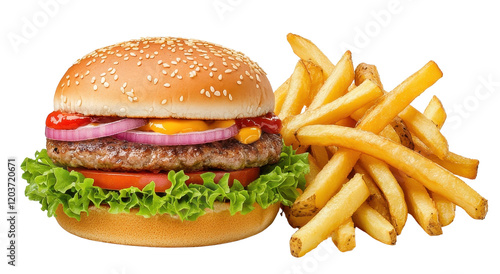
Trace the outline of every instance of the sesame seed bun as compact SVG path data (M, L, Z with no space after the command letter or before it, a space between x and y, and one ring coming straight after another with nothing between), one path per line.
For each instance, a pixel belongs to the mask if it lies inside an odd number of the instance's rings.
M80 237L98 241L120 244L141 246L162 247L179 247L212 245L234 241L251 236L260 232L269 226L275 218L279 209L279 203L271 205L265 210L256 204L254 210L244 215L237 213L231 217L229 210L229 204L216 202L213 210L207 210L206 214L200 217L195 221L182 221L167 214L157 215L147 219L136 214L138 209L131 209L129 213L122 213L114 214L108 213L109 207L102 205L99 209L92 205L89 209L89 215L82 213L80 221L67 216L60 205L56 211L56 218L61 227L71 233Z
M145 38L116 44L96 50L79 59L65 74L59 83L54 98L54 109L66 112L88 115L130 117L205 119L228 119L260 116L272 111L274 107L273 91L264 71L257 64L241 53L215 44L197 40L180 38L164 37L160 38Z

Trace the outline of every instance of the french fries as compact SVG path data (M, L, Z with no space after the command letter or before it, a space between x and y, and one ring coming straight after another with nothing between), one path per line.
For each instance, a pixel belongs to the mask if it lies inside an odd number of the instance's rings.
M368 114L363 117L358 123L356 128L378 133L397 116L397 114L407 107L415 97L419 95L442 76L442 73L434 62L431 61L397 87L391 92L386 94ZM343 181L347 176L357 161L360 154L357 152L341 148L332 158L318 174L314 180L301 196L299 196L292 206L292 215L301 216L316 213L340 187Z
M334 145L351 149L367 154L382 160L420 182L428 189L440 194L465 210L473 219L484 219L487 212L487 200L480 195L463 181L442 167L421 155L405 147L388 140L375 134L366 131L333 125L309 125L298 130L296 136L300 143L312 145L321 145L325 146Z
M326 55L324 55L318 47L309 40L298 35L289 33L287 36L287 39L292 48L293 52L303 60L311 61L318 66L321 67L325 75L325 78L328 78L335 66L333 64Z
M405 201L405 196L400 186L396 180L389 167L386 163L370 156L366 155L361 155L359 161L359 162L373 179L383 194L387 202L391 218L391 222L399 236L406 222L408 211Z
M356 245L355 238L355 230L354 223L352 218L348 218L348 220L341 225L335 230L331 234L331 238L333 242L341 252L349 251L354 249Z
M375 239L383 243L390 245L394 245L396 242L397 234L394 228L389 221L386 220L382 215L365 203L364 202L352 216L355 225L364 231Z
M348 89L354 78L354 70L352 61L351 52L347 51L342 57L333 70L330 76L326 80L313 99L308 108L314 109L332 101L346 93Z
M286 117L299 114L301 112L304 105L304 102L308 96L309 91L310 87L310 78L306 68L302 61L298 61L295 68L293 73L290 79L290 83L288 88L287 95L283 102L279 115L278 115L282 120Z
M439 99L435 95L422 113L410 105L413 100L442 77L442 72L432 60L391 91L385 92L376 66L364 63L359 63L354 71L351 52L347 50L335 66L311 40L290 33L287 38L294 52L300 59L292 75L276 91L276 111L283 122L282 134L285 144L294 146L298 153L309 152L310 174L306 175L306 187L292 205L283 209L290 225L298 229L290 238L290 249L293 256L301 257L329 237L341 252L352 250L356 246L355 231L356 227L382 243L394 246L405 225L409 213L428 235L441 235L442 227L450 224L455 216L455 205L462 207L473 219L483 219L487 212L487 200L480 195L457 176L474 179L477 175L479 161L459 155L449 151L448 142L440 131L446 119L446 113Z
M286 144L289 145L295 143L294 132L301 127L312 124L324 124L335 123L348 116L357 109L381 96L382 92L376 85L369 81L367 81L350 92L327 104L315 109L309 109L302 113L284 120L285 125L283 128L282 134Z
M442 234L441 225L438 218L439 216L433 201L424 186L420 183L412 178L409 177L404 174L398 174L398 172L394 172L398 179L401 186L404 190L409 212L428 235L438 235Z
M312 219L293 234L290 240L290 244L291 254L297 257L301 257L314 248L325 239L337 228L348 219L369 196L369 192L367 187L363 180L361 175L357 174L348 182L341 189Z

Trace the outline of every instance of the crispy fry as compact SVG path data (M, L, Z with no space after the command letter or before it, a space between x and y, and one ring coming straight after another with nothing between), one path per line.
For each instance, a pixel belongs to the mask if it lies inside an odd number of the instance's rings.
M348 220L341 225L331 233L331 238L333 242L341 252L350 251L354 249L356 245L355 238L355 230L354 223L352 218L348 218Z
M451 202L447 199L441 195L431 191L430 190L429 194L432 199L433 200L438 213L438 219L441 226L446 226L453 222L455 215L455 211L456 205Z
M274 93L275 99L275 106L274 113L278 116L280 112L283 104L287 95L289 87L290 82L290 78L289 78L277 88Z
M447 117L447 115L441 102L438 98L434 95L424 111L424 115L428 118L440 129L441 129Z
M370 175L384 195L385 199L387 202L391 218L391 222L399 236L407 220L408 209L405 201L405 197L403 191L391 171L388 165L382 161L367 155L361 155L359 161L359 162Z
M357 227L364 231L372 237L377 240L383 243L390 245L396 244L397 234L394 228L389 221L388 221L379 213L374 209L370 207L367 203L363 203L354 214L352 217L354 222Z
M393 127L399 137L400 143L405 146L413 150L414 149L414 145L411 133L410 132L407 128L406 125L402 119L398 117L396 117L391 123L392 129Z
M456 206L451 202L445 198L441 195L430 191L429 193L434 202L436 208L438 213L438 218L441 226L445 226L450 224L454 220L455 214L455 210ZM436 125L438 129L441 129L447 117L446 113L442 104L440 100L435 96L433 96L426 108L423 114L429 119ZM447 165L446 159L442 162L439 158L435 157L437 161L443 163L441 164ZM450 158L449 152L444 158ZM477 172L477 164L474 170ZM473 176L475 177L475 173Z
M320 168L320 169L324 167L325 164L329 161L329 157L327 151L326 152L326 147L322 146L310 146L311 154L314 158L315 159L317 164Z
M340 97L346 93L350 85L353 81L354 77L354 68L353 68L351 52L347 51L342 57L333 70L330 76L326 79L324 83L310 104L309 108L313 109L317 108L334 100Z
M440 194L457 205L461 207L473 218L478 219L482 219L486 216L487 210L487 200L480 195L463 181L435 163L421 155L405 147L372 133L361 130L333 125L313 125L304 127L297 131L296 136L301 143L312 145L324 145L322 146L334 145L350 149L354 149L362 153L367 154L382 160L423 184L427 189ZM320 177L321 171L317 176L315 181ZM339 154L339 150L332 159Z
M433 154L418 138L414 137L413 141L415 145L415 150L424 156L429 159L448 170L454 174L460 176L470 179L475 179L477 175L479 163L479 160L475 159L467 158L449 151L443 160Z
M310 88L310 79L307 71L302 61L298 61L295 68L293 73L290 79L290 84L288 90L287 95L284 101L279 115L280 119L284 119L286 117L299 114L302 110Z
M442 73L438 67L434 62L431 61L422 68L411 76L389 93L385 95L371 111L363 117L356 127L360 129L377 133L390 123L394 117L411 103L411 101L419 95L426 89L442 77ZM320 172L304 193L297 198L292 207L292 214L299 216L310 214L317 212L340 187L343 181L347 176L359 158L360 153L346 149L340 148Z
M448 148L448 143L445 137L441 133L434 123L413 107L411 108L407 108L399 114L412 134L419 138L433 153L441 159L443 159L449 151Z
M300 36L295 34L290 33L287 35L287 39L293 50L296 55L301 59L310 61L322 68L325 78L328 78L335 66L331 62L326 55L323 54L316 45L309 40Z
M306 107L308 107L316 95L317 93L324 83L324 77L322 68L310 61L304 61L307 70L310 77L311 83L310 88L306 102L304 103Z
M370 80L376 84L381 90L383 90L383 86L377 69L375 65L366 64L364 63L359 63L355 70L355 85L359 85L365 81L366 80Z
M290 212L290 207L282 205L282 209L285 214L285 215L290 226L294 228L299 228L303 226L309 222L314 216L309 216L299 217L293 216Z
M438 219L438 213L433 201L429 195L425 187L420 183L404 174L401 174L395 170L395 174L400 184L404 191L409 212L415 219L427 234L432 236L442 234L441 224Z
M305 225L293 234L290 240L290 244L291 254L296 257L301 257L314 248L325 239L337 228L348 219L369 196L369 192L367 187L363 180L361 175L357 174L350 181L346 183L334 197Z
M285 144L289 145L295 143L293 135L297 129L305 125L318 124L328 124L335 123L347 117L358 108L369 102L374 100L382 95L382 91L375 85L371 82L367 81L354 90L335 100L327 104L315 109L309 109L298 115L285 119L283 123L282 135L285 140Z
M365 182L370 192L370 195L366 202L374 209L382 215L386 220L391 221L391 217L389 211L387 202L384 197L382 193L367 171L358 163L354 167L354 171L362 175Z
M311 171L305 175L306 183L306 188L308 185L308 183L312 181L317 175L321 169L314 158L310 153L308 156L309 166L309 170Z

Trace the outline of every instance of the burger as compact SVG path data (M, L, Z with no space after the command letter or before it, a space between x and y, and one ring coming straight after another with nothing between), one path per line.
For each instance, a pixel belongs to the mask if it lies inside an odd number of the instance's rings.
M273 113L274 103L273 91L264 71L244 54L215 44L199 40L167 37L157 37L127 41L98 49L77 60L63 76L56 89L54 97L54 111L48 114L46 121L46 148L36 152L34 158L26 158L22 163L23 177L28 183L24 194L31 200L39 202L49 217L54 216L61 227L74 235L93 240L120 244L144 246L204 246L234 241L259 233L273 222L281 205L291 205L305 184L304 175L308 172L307 155L298 155L289 147L284 146L280 134L281 122Z

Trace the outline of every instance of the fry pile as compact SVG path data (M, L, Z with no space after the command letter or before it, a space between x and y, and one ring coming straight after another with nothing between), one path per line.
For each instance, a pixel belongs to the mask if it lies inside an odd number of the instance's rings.
M449 151L447 141L440 131L446 119L446 113L439 99L434 96L423 113L409 105L413 100L442 77L442 72L432 60L391 91L385 92L376 66L362 63L354 69L351 54L348 50L335 65L310 41L295 34L288 34L287 38L295 54L300 58L291 76L275 91L276 103L275 113L283 120L282 135L286 145L291 145L300 152L308 152L311 171L306 177L307 187L291 207L283 208L291 226L299 229L291 236L290 245L292 256L301 257L329 237L340 251L349 251L355 247L355 226L382 243L393 245L405 225L409 212L428 235L442 235L442 227L451 223L455 215L455 205L462 207L473 219L484 219L487 212L487 201L458 177L472 179L476 178L479 161L461 156Z

